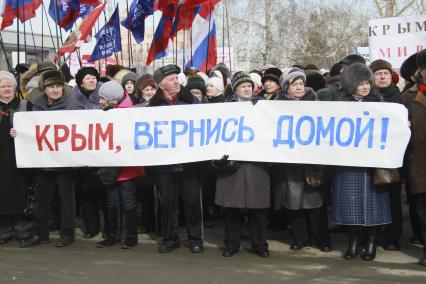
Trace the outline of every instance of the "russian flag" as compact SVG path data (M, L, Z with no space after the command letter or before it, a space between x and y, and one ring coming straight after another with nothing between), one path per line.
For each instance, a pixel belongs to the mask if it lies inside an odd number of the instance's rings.
M29 19L35 17L35 13L36 11L42 3L42 0L5 0L4 4L3 17L1 28L1 30L13 24L14 19L18 17L22 23Z
M203 24L200 30L196 36L193 42L194 50L193 49L192 59L189 59L187 65L186 63L185 68L194 67L201 71L205 72L209 70L215 66L217 62L217 56L216 33L216 26L214 20L206 20Z

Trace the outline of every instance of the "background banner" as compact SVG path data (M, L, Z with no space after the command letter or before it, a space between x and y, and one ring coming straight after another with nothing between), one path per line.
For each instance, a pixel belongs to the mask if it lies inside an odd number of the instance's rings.
M228 103L121 109L113 109L108 111L94 110L26 112L15 113L14 125L18 133L15 141L17 164L20 167L135 166L162 165L219 159L225 154L230 155L229 159L248 161L317 164L397 168L402 165L404 153L410 137L406 107L390 103L310 102L268 101L259 101L255 106L250 103Z

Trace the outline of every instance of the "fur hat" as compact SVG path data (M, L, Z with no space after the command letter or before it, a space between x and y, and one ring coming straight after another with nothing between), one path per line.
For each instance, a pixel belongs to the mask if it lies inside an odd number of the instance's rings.
M418 70L419 69L425 69L426 67L426 49L424 49L418 53L416 57L416 62Z
M262 78L259 74L255 72L250 72L252 73L249 73L250 78L251 76L252 81L258 85L258 87L261 87L262 85Z
M304 70L315 70L319 71L319 67L317 65L313 64L307 64L304 68Z
M283 73L280 78L280 85L282 89L282 90L287 91L288 88L290 84L292 84L295 80L299 78L303 80L304 83L306 83L306 76L304 72L304 71L299 68L295 67L291 68L290 68Z
M55 70L47 70L49 71L44 71L41 75L38 83L40 90L44 91L46 87L54 84L65 85L65 80L64 76L61 71Z
M366 63L365 58L358 54L350 54L343 58L340 62L341 64L350 65L354 64L355 63L360 63L365 65Z
M141 93L143 89L144 89L148 86L153 86L151 87L157 88L157 85L152 75L150 74L144 74L138 79L135 85L138 93Z
M40 73L45 72L43 71L53 70L57 70L57 68L55 64L49 61L46 61L38 63L37 68L37 72Z
M373 73L373 75L376 71L381 70L387 70L391 73L393 72L392 67L392 65L387 61L380 59L373 61L369 66Z
M273 67L274 68L269 68L264 71L264 74L262 80L262 84L264 84L266 80L270 80L276 82L279 86L279 80L282 74L282 72L280 69Z
M100 77L98 71L93 67L84 67L80 69L79 69L75 76L76 82L76 83L80 89L83 82L83 80L86 76L87 75L91 75L97 78L96 79L98 82Z
M111 64L106 66L106 73L108 77L109 75L112 79L116 74L117 72L124 68L124 67L118 64Z
M197 75L198 76L193 76L189 78L188 78L187 82L186 87L188 90L196 89L200 90L203 94L204 97L206 94L206 86L205 82L203 78Z
M325 79L318 70L307 70L305 71L306 77L306 85L307 87L311 87L314 91L317 91L321 89L325 88Z
M109 104L113 105L117 105L122 99L124 94L124 90L120 83L114 80L105 83L100 87L98 92L99 96L100 97L106 100Z
M122 69L115 74L112 79L115 80L121 84L123 81L124 76L129 73L133 71L131 71L128 69L124 68Z
M168 64L155 70L153 76L153 77L157 84L161 82L166 76L173 74L177 74L181 73L181 69L176 65L172 64Z
M243 71L237 71L232 78L231 83L231 87L234 92L238 86L243 83L247 82L251 83L253 88L254 88L254 84L249 74Z
M137 74L133 72L130 72L123 76L122 83L123 87L127 81L131 81L135 83L136 83L137 79Z
M354 63L347 68L342 74L341 79L342 86L346 94L350 94L350 95L354 94L356 89L359 84L365 81L369 81L372 86L373 82L373 74L371 70L364 64L360 63Z
M224 88L223 79L215 76L216 77L212 77L207 80L206 86L209 85L211 85L217 88L219 92L223 94L224 92Z
M402 64L400 70L401 77L402 77L408 82L414 83L414 82L411 77L415 74L418 68L417 67L416 59L417 55L417 53L415 53L408 57Z
M12 82L13 83L15 88L16 88L17 84L17 82L13 74L9 72L5 71L0 71L0 81L4 80L8 80Z
M330 72L330 76L333 77L339 75L340 75L342 67L342 63L341 62L337 62L339 63L336 63L331 67Z

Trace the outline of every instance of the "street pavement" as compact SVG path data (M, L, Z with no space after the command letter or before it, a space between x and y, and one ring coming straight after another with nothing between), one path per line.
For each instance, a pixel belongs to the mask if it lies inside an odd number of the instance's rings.
M217 221L212 223L213 227L205 229L205 252L193 255L183 243L182 248L163 255L157 252L158 236L143 234L139 235L139 246L129 250L122 250L119 245L102 249L96 248L96 242L101 239L100 234L91 240L82 240L80 231L77 232L77 240L72 246L64 248L54 248L54 241L57 237L57 232L51 235L52 243L24 249L19 248L17 243L13 242L0 246L0 284L7 283L127 283L265 283L426 283L426 268L416 264L421 254L421 246L407 245L412 234L406 216L404 234L401 241L402 249L396 252L385 251L379 247L375 261L369 262L358 259L346 262L341 256L346 249L347 241L345 233L332 233L333 252L324 253L315 248L308 247L296 252L289 250L290 236L288 231L269 232L269 243L271 254L270 258L262 258L250 252L248 240L243 242L243 248L231 258L223 258L220 251L223 246L223 222ZM181 228L181 237L185 240L185 229Z

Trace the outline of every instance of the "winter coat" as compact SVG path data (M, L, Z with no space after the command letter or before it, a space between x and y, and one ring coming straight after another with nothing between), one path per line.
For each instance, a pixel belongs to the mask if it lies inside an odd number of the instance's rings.
M418 91L417 85L415 85L402 94L401 98L403 103L407 108L409 112L409 119L411 123L411 139L406 154L406 162L409 182L410 184L409 189L411 194L426 193L426 130L425 126L426 116L426 96Z
M44 95L44 92L37 87L38 88L33 89L31 92L26 95L26 99L32 103L35 104L36 100ZM65 84L64 87L64 94L71 96L72 92L72 88L69 85Z
M14 112L30 110L32 104L21 104L19 97L15 97L8 103L0 102L0 173L0 215L22 215L24 211L26 188L26 180L22 169L17 169L15 154L14 140L10 135L10 130L12 127L12 120L10 116Z
M378 90L383 96L383 100L386 102L393 103L402 103L401 100L401 93L399 89L396 85L392 84L387 88L383 88Z
M77 84L72 90L72 94L70 95L82 105L84 106L84 109L101 109L100 102L99 104L100 98L98 94L99 89L102 84L102 82L98 82L96 89L88 94L87 96L86 94L82 92L82 91Z
M195 166L196 168L198 163L187 163L185 164L175 164L162 166L158 166L152 167L153 171L160 173L172 173L181 172L186 169L191 171ZM181 89L177 96L177 102L173 105L199 104L199 100L188 90L185 87L181 86ZM168 104L164 98L161 89L158 89L156 93L150 100L147 107L166 106L174 106Z
M379 225L391 223L391 216L389 196L389 192L381 188L375 188L373 181L373 169L365 167L335 167L334 170L332 185L330 220L331 223L346 225ZM371 90L370 94L363 98L363 102L378 102L382 101L381 95ZM341 101L355 101L352 95L346 94L338 98Z
M270 207L270 181L268 165L266 163L250 162L228 161L228 163L223 166L223 170L219 170L217 177L215 203L223 207L236 208L262 209ZM256 103L260 98L256 97L251 102ZM235 102L235 96L231 96L233 97L232 101Z
M36 100L34 104L33 111L42 111L63 110L81 110L85 108L80 104L80 103L70 96L64 94L61 98L56 101L51 105L48 104L48 100L46 95L44 95L40 97Z
M323 204L322 192L321 188L313 188L306 183L305 174L305 168L309 165L297 164L281 164L277 163L271 165L271 175L274 205L274 208L277 210L283 207L290 210L309 209L313 209L321 207ZM317 94L311 88L305 87L305 95L300 101L317 101ZM291 100L284 91L280 90L276 95L275 100Z

